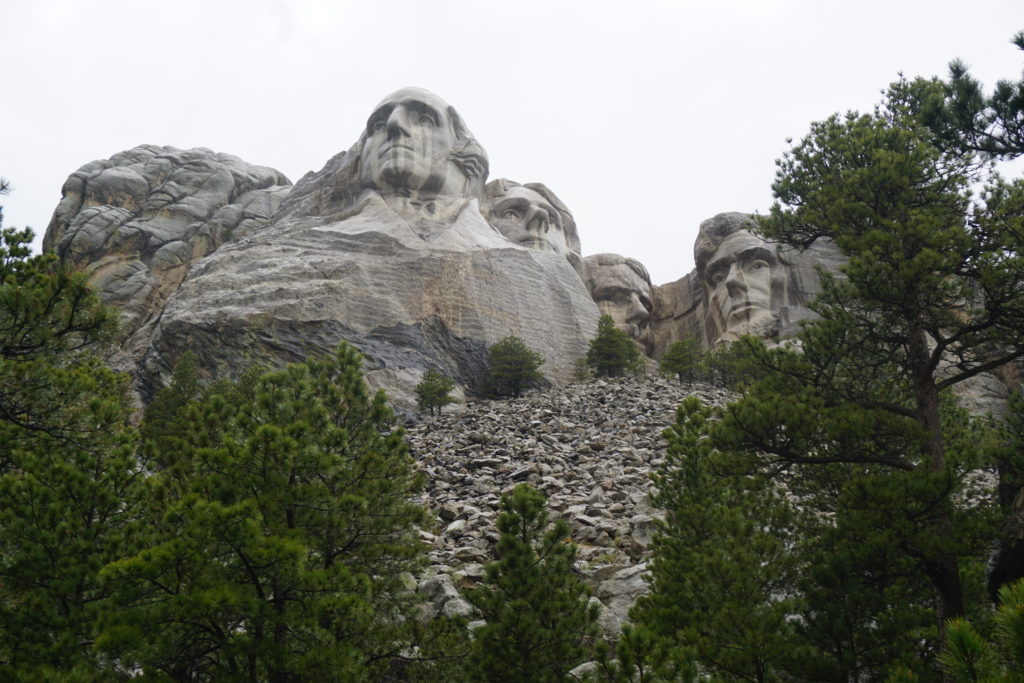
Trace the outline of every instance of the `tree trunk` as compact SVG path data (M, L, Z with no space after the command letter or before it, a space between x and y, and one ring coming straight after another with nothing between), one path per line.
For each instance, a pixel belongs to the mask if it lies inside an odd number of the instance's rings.
M941 473L945 470L944 447L939 408L939 398L932 370L929 365L928 336L923 330L916 330L911 333L909 362L912 370L917 404L917 416L926 434L925 454L927 470L932 473ZM940 634L944 641L946 621L964 615L963 595L957 556L951 553L939 553L924 559L924 571L936 588L938 601L937 615L939 620ZM949 538L953 531L948 499L933 516L930 523L936 538Z

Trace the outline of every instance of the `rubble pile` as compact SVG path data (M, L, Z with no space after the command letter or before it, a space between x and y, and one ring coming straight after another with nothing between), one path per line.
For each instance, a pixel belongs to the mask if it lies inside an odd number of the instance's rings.
M601 626L610 637L616 635L631 605L647 588L644 578L645 560L660 512L650 505L651 471L664 461L666 443L661 432L674 422L676 406L687 396L695 395L706 403L723 403L729 392L703 383L684 385L661 378L604 379L561 386L515 400L470 402L459 412L424 419L408 428L409 448L427 479L424 501L439 519L435 533L424 533L432 564L419 583L419 590L429 597L438 614L468 614L470 609L456 589L478 584L498 537L495 525L501 495L522 482L528 482L547 495L549 513L566 519L579 550L577 568L602 604Z

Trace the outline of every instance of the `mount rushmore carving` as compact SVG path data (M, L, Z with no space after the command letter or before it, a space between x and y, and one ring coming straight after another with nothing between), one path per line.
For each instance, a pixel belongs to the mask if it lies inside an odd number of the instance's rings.
M429 91L406 87L386 97L373 110L354 145L293 185L279 172L207 150L143 146L86 165L68 177L43 245L90 275L105 301L122 310L124 322L115 366L132 372L144 400L165 382L178 356L189 348L212 373L231 376L250 365L274 366L326 351L345 339L363 351L371 385L387 388L401 404L426 370L434 367L471 389L482 375L488 345L507 335L517 335L546 358L545 373L552 381L568 381L575 360L584 354L600 313L607 313L655 359L674 341L692 333L708 348L748 333L783 338L806 316L817 282L814 265L836 266L832 253L786 253L750 233L750 216L724 213L702 224L695 250L697 269L676 282L654 287L642 263L613 253L582 257L581 238L569 208L544 184L497 179L488 183L489 157L454 107Z

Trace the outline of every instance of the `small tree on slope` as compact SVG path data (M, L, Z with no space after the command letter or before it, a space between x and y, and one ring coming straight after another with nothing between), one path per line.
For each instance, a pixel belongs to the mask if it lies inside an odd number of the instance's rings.
M577 548L569 540L568 524L562 519L549 524L544 495L527 484L521 484L502 498L497 525L500 536L497 547L498 561L486 566L486 585L469 593L469 599L487 621L487 625L478 630L470 658L470 676L474 681L563 681L568 672L587 658L587 647L596 630L597 606L589 604L589 591L572 570Z

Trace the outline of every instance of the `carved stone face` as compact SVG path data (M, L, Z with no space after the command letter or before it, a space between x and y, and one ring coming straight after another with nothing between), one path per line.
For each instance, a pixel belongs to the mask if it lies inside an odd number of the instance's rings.
M592 296L601 313L611 316L618 328L640 343L649 354L653 341L649 325L652 307L652 302L650 286L638 273L625 263L610 265L595 265L587 263L587 277Z
M449 119L447 102L428 91L417 88L405 88L394 93L381 102L368 119L364 143L360 158L360 176L364 185L383 190L388 189L443 194L451 182L464 183L465 177L449 159L456 139L453 122Z
M784 284L786 275L774 246L745 230L741 230L730 235L724 240L709 261L703 274L709 293L710 304L720 315L724 325L723 338L734 339L745 334L765 336L776 321L773 311L773 292L779 290Z
M492 204L486 207L488 222L512 242L528 248L558 253L566 257L571 251L560 214L541 194L522 186L515 186L510 188Z

